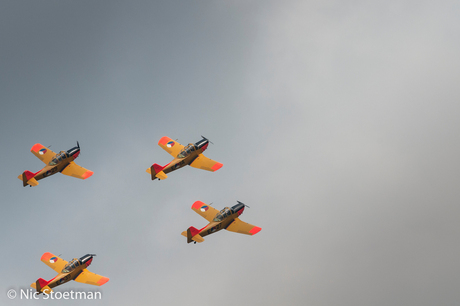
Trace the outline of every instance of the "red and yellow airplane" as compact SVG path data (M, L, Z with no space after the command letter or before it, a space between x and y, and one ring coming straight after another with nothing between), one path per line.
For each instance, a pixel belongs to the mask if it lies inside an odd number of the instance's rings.
M67 151L61 151L57 154L48 148L38 143L31 148L31 152L47 165L41 170L35 173L33 173L27 170L17 177L23 181L23 186L37 186L39 180L59 172L66 175L82 179L85 179L91 176L93 172L78 165L74 161L80 153L80 148L77 141L77 147L72 148Z
M239 203L231 208L226 207L219 212L219 211L208 205L200 201L196 201L190 208L209 221L210 223L201 229L199 230L193 227L189 227L186 231L182 232L183 236L187 237L187 243L194 241L194 243L204 241L203 236L211 234L223 229L234 232L250 235L254 235L259 232L262 228L243 222L238 218L243 212L246 205L238 201L237 202Z
M194 144L191 143L185 147L179 143L166 136L160 139L158 145L174 157L174 160L165 166L161 166L155 163L151 167L146 170L146 172L151 174L152 180L158 179L163 180L167 178L166 172L168 173L178 169L186 165L205 170L214 172L221 168L223 164L210 159L201 154L208 148L209 140L202 136L203 139Z
M39 294L41 293L50 294L53 288L71 280L92 285L100 286L109 281L109 278L101 276L91 272L86 269L92 262L94 254L87 254L79 259L75 258L68 262L48 252L42 254L41 261L58 273L58 275L49 281L39 278L36 282L31 284L32 288L36 289Z

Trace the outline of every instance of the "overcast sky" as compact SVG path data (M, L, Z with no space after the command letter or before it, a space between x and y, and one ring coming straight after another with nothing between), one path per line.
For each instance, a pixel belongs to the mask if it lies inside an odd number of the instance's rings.
M0 228L2 235L0 304L11 305L346 305L409 306L456 305L460 299L460 206L460 134L460 5L458 1L328 1L1 1L0 6L0 140L3 147ZM90 253L97 254L89 270L111 279L102 288L73 282L58 287L55 291L101 291L103 301L8 300L6 291L25 289L39 277L50 280L56 273L39 261L43 252L51 252L67 260ZM224 231L205 237L203 244L187 244L181 233L190 226L203 227L208 222L190 209L197 199L220 209L235 205L238 199L250 206L240 218L263 229L253 237ZM204 155L225 165L215 173L188 167L172 173L163 181L152 181L145 171L152 163L167 164L172 158L156 144L165 135L185 145L199 140L201 134L213 141ZM82 149L76 163L95 172L85 181L58 174L40 181L38 187L24 188L17 178L25 169L35 172L45 166L29 150L37 142L57 152L75 146L78 140Z

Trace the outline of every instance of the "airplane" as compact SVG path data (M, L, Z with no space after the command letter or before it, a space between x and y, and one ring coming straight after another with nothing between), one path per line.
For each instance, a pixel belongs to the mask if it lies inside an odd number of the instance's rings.
M185 147L184 146L168 137L164 136L159 140L158 145L174 157L174 160L164 166L161 166L155 163L151 167L146 170L146 172L151 174L151 179L163 180L169 177L165 174L174 171L186 165L205 170L214 172L221 168L223 164L210 159L204 156L202 152L206 150L210 141L201 135L202 139L194 144L191 143Z
M209 221L210 223L201 229L199 230L192 226L185 231L181 233L183 236L187 237L187 243L194 241L194 243L198 242L200 243L204 241L203 236L211 234L223 229L234 232L249 235L254 235L259 232L262 228L243 222L238 218L243 212L246 205L240 202L231 208L226 207L219 212L218 210L200 201L196 201L190 208Z
M79 259L75 258L68 262L46 251L41 257L41 261L58 273L58 275L49 281L39 278L36 282L31 284L32 288L36 289L38 294L42 293L49 294L54 290L50 289L72 280L92 285L100 286L109 281L109 278L101 276L91 272L86 269L91 263L95 254L87 254Z
M23 181L23 187L29 185L30 187L39 185L38 180L45 178L59 172L66 175L82 179L86 179L91 176L93 172L78 165L73 161L80 155L80 147L77 141L77 147L72 148L67 151L61 151L57 154L48 148L38 143L31 148L31 152L47 165L44 168L37 172L33 173L27 170L17 177Z

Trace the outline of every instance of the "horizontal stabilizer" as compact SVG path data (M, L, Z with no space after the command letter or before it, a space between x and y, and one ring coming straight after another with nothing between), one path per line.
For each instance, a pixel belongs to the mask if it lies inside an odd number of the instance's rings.
M50 293L54 291L48 286L45 286L44 289L43 287L41 292L45 294L52 294Z
M32 186L37 186L39 184L37 180L35 178L31 178L31 179L27 181L27 185L28 184Z
M196 235L193 237L192 236L192 240L194 240L196 242L200 243L204 241L204 238L198 234Z
M161 180L163 180L167 178L168 177L163 171L159 171L161 172L156 173L156 177L160 179Z

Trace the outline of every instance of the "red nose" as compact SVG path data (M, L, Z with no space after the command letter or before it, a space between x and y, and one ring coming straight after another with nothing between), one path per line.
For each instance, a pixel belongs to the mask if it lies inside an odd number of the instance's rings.
M73 154L74 159L78 157L80 153L80 151L77 151L77 152Z

